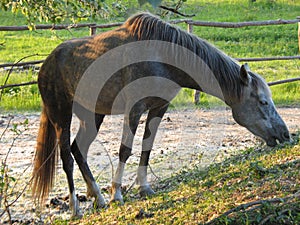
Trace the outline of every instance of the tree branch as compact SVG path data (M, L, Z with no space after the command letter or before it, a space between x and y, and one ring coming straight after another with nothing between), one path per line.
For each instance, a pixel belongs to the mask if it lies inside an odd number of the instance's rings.
M180 12L176 9L165 6L160 5L159 8L169 11L184 17L193 17L196 15L194 14L188 14L190 15L186 14Z

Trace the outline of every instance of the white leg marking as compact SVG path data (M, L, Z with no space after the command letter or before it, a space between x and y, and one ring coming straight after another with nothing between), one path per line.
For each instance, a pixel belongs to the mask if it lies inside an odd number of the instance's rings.
M113 201L117 201L123 203L123 197L121 191L122 179L125 167L125 163L119 162L116 173L113 179L112 184L112 191L111 202Z
M118 184L122 184L122 179L124 172L125 167L125 163L121 162L119 162L118 165L115 175L113 179L113 182Z
M141 186L145 186L148 185L147 178L147 166L139 166L138 169L137 173L137 177L136 181L137 185Z
M137 173L137 177L136 181L139 186L139 191L141 196L150 196L156 193L152 190L152 189L147 180L147 166L139 166Z

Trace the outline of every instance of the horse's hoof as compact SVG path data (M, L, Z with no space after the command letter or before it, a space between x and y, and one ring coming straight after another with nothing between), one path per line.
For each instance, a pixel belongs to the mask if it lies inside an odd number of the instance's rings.
M78 213L72 215L71 218L71 220L78 220L82 218L83 216L84 215L80 212L76 212Z
M107 208L107 205L105 201L103 200L95 199L94 203L93 203L95 208L98 209L103 209Z
M79 206L79 202L78 199L74 193L74 191L71 195L70 193L69 204L69 206L72 213L71 219L78 219L82 218L83 215L81 211Z
M139 193L141 197L145 197L154 195L155 193L150 186L146 185L148 186L141 186L140 189Z
M123 205L124 203L123 197L121 192L121 188L119 186L118 188L112 189L112 193L111 198L109 204L111 205L115 205L115 204L119 205Z

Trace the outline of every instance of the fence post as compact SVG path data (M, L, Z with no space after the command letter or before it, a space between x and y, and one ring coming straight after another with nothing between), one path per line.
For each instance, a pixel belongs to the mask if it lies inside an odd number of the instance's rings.
M299 54L300 52L300 16L298 16L297 19L299 19L298 26L298 40Z
M195 90L194 93L194 104L199 104L200 98L200 92L199 90ZM187 32L192 34L193 32L193 25L188 23L189 22L185 22L187 23Z
M90 26L90 36L91 36L96 34L96 31L97 27L95 26Z
M189 33L193 33L193 25L188 23L187 21L187 32Z

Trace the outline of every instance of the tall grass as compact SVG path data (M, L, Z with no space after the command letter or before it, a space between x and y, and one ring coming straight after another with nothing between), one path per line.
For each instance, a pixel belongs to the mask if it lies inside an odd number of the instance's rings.
M207 27L194 27L194 33L200 37L206 39L232 57L260 57L273 56L298 55L297 24L287 25L254 27L250 27L235 29L211 28ZM293 19L299 16L300 8L300 4L293 0L282 0L278 1L264 0L254 2L241 0L221 0L217 1L209 0L189 0L181 10L186 14L195 13L194 20L217 21L227 21L234 22L256 20ZM67 39L89 35L89 31L86 27L82 29L65 31L44 31L0 32L0 53L0 63L11 62L15 62L19 59L25 56L38 53L47 55L60 43ZM249 63L252 70L262 75L267 81L271 81L295 77L299 76L300 65L299 60L287 61L257 62ZM0 103L0 109L5 110L39 110L40 102L37 92L32 95L30 90L34 87L21 87L19 92L15 94L13 98L9 93L14 91L6 90ZM273 96L275 103L282 105L300 105L300 84L298 82L290 84L285 84L272 87ZM26 21L22 15L13 15L9 12L0 11L1 15L0 20L0 25L24 25ZM193 107L192 100L193 91L183 90L173 102L174 106L179 107ZM215 100L210 98L205 95L202 95L200 106L215 105ZM25 77L16 75L14 79L10 79L8 83L27 81ZM129 12L136 10L131 7L131 1L126 1ZM0 85L3 82L5 73L0 73ZM30 58L30 60L46 58L45 56L37 56ZM173 15L165 18L167 20L177 17ZM118 21L122 21L126 18L117 18ZM93 21L99 23L107 22L109 21ZM185 25L181 24L180 26L186 29ZM98 32L104 31L99 29Z

